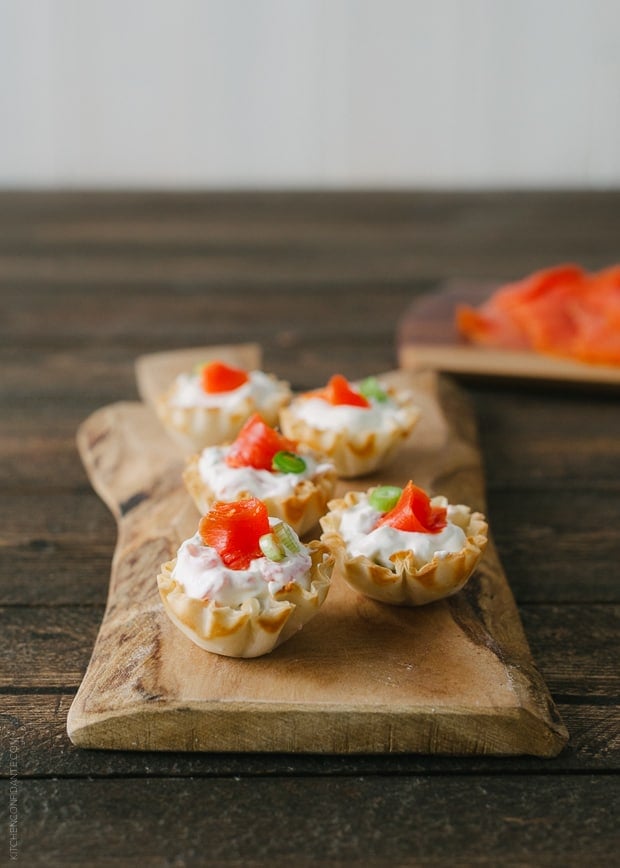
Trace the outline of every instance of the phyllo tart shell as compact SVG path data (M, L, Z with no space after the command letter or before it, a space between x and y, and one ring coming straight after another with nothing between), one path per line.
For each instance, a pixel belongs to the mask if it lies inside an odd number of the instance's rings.
M398 396L392 396L399 405L399 417L387 417L382 428L357 431L345 429L319 429L298 416L295 410L296 402L305 398L298 398L280 410L280 427L285 436L295 441L304 443L317 452L327 456L334 464L340 478L353 478L367 475L390 462L414 428L420 416L420 410L408 402L399 400Z
M454 509L450 520L461 527L466 537L465 546L458 552L434 555L430 561L420 564L411 550L395 551L390 558L394 565L393 569L375 562L364 555L351 556L339 531L343 511L358 504L361 496L359 492L349 492L342 498L329 502L329 511L321 520L322 533L321 540L329 549L334 557L334 578L342 578L354 589L377 601L400 606L418 606L427 604L455 594L465 585L482 557L488 541L488 525L483 514L479 512L472 512L467 506L459 506Z
M155 410L161 422L174 440L186 452L199 451L207 446L219 444L233 440L249 417L258 412L268 425L275 426L278 422L280 409L290 401L291 393L288 384L272 375L268 375L276 387L259 405L252 395L243 396L232 406L179 406L174 404L175 383L155 400Z
M311 559L310 586L307 590L292 582L262 602L256 597L250 597L238 606L219 605L215 601L190 597L172 575L177 559L164 563L157 578L159 591L166 613L174 624L194 643L207 651L228 657L253 658L267 654L290 638L317 614L327 595L330 586L333 558L326 547L316 539L307 546Z

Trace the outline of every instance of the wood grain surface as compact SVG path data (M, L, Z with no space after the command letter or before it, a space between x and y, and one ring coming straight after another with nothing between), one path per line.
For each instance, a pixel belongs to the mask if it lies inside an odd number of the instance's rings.
M1 193L0 198L0 608L3 628L0 632L0 802L8 807L11 787L17 785L21 864L164 865L323 863L509 866L608 866L617 859L620 752L619 591L620 534L620 405L615 395L590 388L469 378L461 381L474 409L495 544L512 590L533 658L571 735L558 757L416 754L329 754L100 751L75 748L66 734L66 716L88 665L105 609L118 525L93 490L75 447L75 432L84 419L106 404L139 399L134 369L135 356L204 345L260 342L267 367L299 389L311 388L337 370L352 378L395 367L397 326L414 299L430 294L452 279L496 283L569 259L593 271L617 261L620 232L620 192L411 193Z
M434 605L409 610L380 604L354 592L343 582L334 582L321 612L301 633L269 655L252 661L224 658L199 649L176 629L163 610L154 580L162 563L174 556L180 543L195 532L198 514L182 483L182 456L147 404L119 403L98 410L78 430L78 447L91 481L116 518L119 530L106 611L87 672L68 717L68 731L73 743L83 747L176 750L277 751L336 753L422 752L451 753L529 753L552 757L565 745L567 735L540 675L535 670L501 566L492 543L482 564L463 593ZM473 418L467 401L457 387L430 374L413 376L401 370L384 376L395 388L409 391L422 419L392 465L373 478L340 482L335 496L379 482L402 485L410 477L427 490L484 510L484 487ZM191 369L197 360L223 356L232 364L261 364L258 347L200 348L139 358L136 365L141 392L151 402L181 371Z

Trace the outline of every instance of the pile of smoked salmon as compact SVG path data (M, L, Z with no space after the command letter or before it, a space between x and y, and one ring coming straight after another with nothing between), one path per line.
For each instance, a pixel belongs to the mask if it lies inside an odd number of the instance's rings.
M456 307L456 322L459 332L469 340L480 345L509 349L526 349L595 364L620 365L620 264L596 273L588 273L574 265L562 265L535 273L518 282L505 285L496 291L490 298L477 308L463 305Z

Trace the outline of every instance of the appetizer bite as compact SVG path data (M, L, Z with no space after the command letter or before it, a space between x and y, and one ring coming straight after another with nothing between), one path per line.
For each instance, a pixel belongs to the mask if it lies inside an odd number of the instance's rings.
M284 435L294 440L305 443L319 453L327 455L334 463L339 476L349 478L366 475L389 462L394 456L404 440L413 429L419 417L419 409L414 406L408 393L398 392L371 376L357 385L350 383L343 375L335 374L325 388L301 394L280 411L280 422Z
M276 379L273 375L257 370L250 372L227 365L220 361L213 361L197 367L193 373L180 373L169 389L155 401L158 416L167 429L183 448L194 451L233 439L246 421L255 412L259 412L269 424L276 424L280 408L290 400L291 394L288 383Z
M247 658L265 655L292 636L317 613L329 590L333 560L324 544L316 540L305 547L288 524L269 517L266 505L256 498L247 498L236 502L215 504L201 519L196 534L182 543L174 559L164 564L157 578L160 595L166 612L174 624L197 645L211 652L226 656Z
M467 582L486 548L488 527L483 515L464 505L450 505L445 497L430 497L410 480L404 489L394 486L379 486L364 492L349 492L342 498L329 503L329 512L320 520L324 534L320 537L335 557L335 574L340 574L351 587L376 600L397 605L416 606L435 601L458 592Z
M265 502L270 516L279 518L291 526L296 533L301 535L314 527L326 510L337 480L337 475L333 464L303 444L299 446L265 423L259 414L255 413L247 421L232 444L210 446L189 459L183 477L187 489L201 512L207 512L216 501L232 501L254 496Z

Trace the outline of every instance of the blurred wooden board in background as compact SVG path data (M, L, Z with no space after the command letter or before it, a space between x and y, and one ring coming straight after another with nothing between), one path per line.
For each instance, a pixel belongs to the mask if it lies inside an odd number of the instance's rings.
M431 293L416 297L404 314L399 324L397 338L399 364L405 369L418 370L428 369L475 378L486 378L564 384L576 384L612 388L620 387L620 367L590 364L526 351L507 350L477 346L468 342L458 333L455 323L455 309L458 304L477 306L483 302L498 288L498 284L463 281L451 281Z

